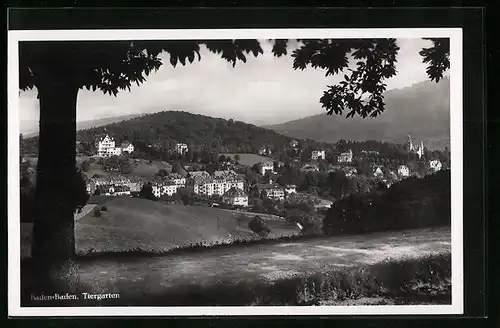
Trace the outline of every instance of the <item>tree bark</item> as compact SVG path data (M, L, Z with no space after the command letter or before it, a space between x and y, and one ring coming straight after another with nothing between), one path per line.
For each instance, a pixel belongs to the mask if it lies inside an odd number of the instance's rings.
M56 74L53 79L48 79L41 85L37 85L40 105L40 119L39 150L35 199L36 213L34 221L32 256L36 263L47 269L52 266L73 259L75 254L74 217L75 206L73 199L74 189L71 185L75 175L76 165L76 110L78 87L63 78L58 78Z

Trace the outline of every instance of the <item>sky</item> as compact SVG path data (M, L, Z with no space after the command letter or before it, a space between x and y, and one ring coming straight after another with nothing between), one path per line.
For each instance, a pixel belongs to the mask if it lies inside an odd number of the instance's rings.
M272 57L271 49L272 45L267 41L261 41L264 54L257 57L248 54L246 63L238 62L234 68L224 60L203 48L201 52L201 61L173 68L169 63L168 54L162 55L165 63L159 70L148 77L147 81L139 86L134 85L130 91L122 91L116 97L86 90L80 90L77 103L77 122L124 115L157 112L167 110L177 110L217 117L239 120L256 125L275 124L313 115L323 112L319 100L327 86L339 81L341 76L325 77L325 72L320 69L307 68L302 71L293 69L293 59L289 55L279 58ZM425 67L418 53L422 48L430 46L432 42L420 39L398 39L399 51L396 67L398 72L396 76L386 81L388 90L406 87L427 79ZM20 133L32 133L38 131L39 106L35 90L20 92Z

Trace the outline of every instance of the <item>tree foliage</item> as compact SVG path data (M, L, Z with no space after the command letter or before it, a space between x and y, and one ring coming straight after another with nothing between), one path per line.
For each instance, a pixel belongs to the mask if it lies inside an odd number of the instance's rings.
M26 90L36 87L40 101L40 118L39 157L36 196L36 206L40 217L35 221L33 250L39 264L46 267L46 258L69 258L74 256L74 223L71 213L80 207L85 195L85 183L79 174L75 174L75 154L76 104L79 89L96 90L115 96L122 90L130 90L133 84L141 85L151 73L161 68L167 54L172 66L185 65L201 59L201 47L205 48L235 66L238 61L246 62L249 55L257 56L264 53L258 40L145 40L141 41L29 41L19 43L19 89ZM343 114L345 110L348 116L375 117L384 110L383 93L386 88L384 81L396 74L395 65L399 48L395 39L344 39L338 40L320 39L316 40L298 40L298 47L292 51L293 68L302 70L308 67L325 70L325 75L344 74L344 80L334 86L329 86L319 101L329 114ZM437 81L448 67L449 41L432 38L433 46L422 50L421 54L428 65L427 72L430 78ZM288 40L275 40L272 49L273 54L278 57L288 54ZM355 67L350 67L350 59L356 60ZM212 139L207 137L207 142L213 145ZM149 134L154 135L158 132L151 130Z
M137 154L142 153L147 154L156 159L160 159L162 155L169 154L168 159L180 156L175 151L175 146L178 142L188 143L192 145L186 158L180 158L180 160L192 160L207 164L217 160L217 158L211 158L212 153L256 153L262 144L270 144L277 149L281 149L287 146L291 138L279 134L271 130L237 121L232 121L179 111L167 111L147 115L131 120L111 124L103 127L99 127L83 130L77 132L77 139L86 142L92 142L105 131L114 137L117 142L128 140L133 143ZM210 141L217 140L217 146L210 145ZM148 144L159 144L155 147L149 147Z
M450 38L426 38L424 39L432 41L433 45L432 47L422 49L419 53L423 58L423 63L427 64L426 73L432 81L440 82L438 81L443 78L444 73L450 68L449 54L450 50Z
M449 225L451 221L451 178L449 170L444 170L434 174L428 175L423 178L410 178L401 181L384 190L361 194L351 195L334 203L323 222L323 231L327 234L333 235L342 234L353 234L378 231L384 231L394 229L409 229L443 225Z
M153 187L151 183L148 183L144 184L140 192L139 193L139 197L144 199L151 200L157 200L157 199L153 193Z
M255 233L262 237L266 237L271 231L268 226L266 222L259 216L255 216L249 221L248 225L249 229Z
M168 53L170 65L175 66L179 64L184 65L201 59L201 51L203 47L235 66L238 61L245 63L249 55L257 56L264 53L259 40L145 40L143 41L118 41L24 42L20 43L20 88L24 90L42 86L49 81L55 67L67 78L70 84L93 91L99 90L106 94L115 95L121 90L129 90L133 84L141 85L152 72L158 70L163 64L163 55ZM273 56L280 57L290 53L293 58L293 69L303 70L309 67L325 71L325 76L343 74L344 79L338 85L329 85L319 101L329 114L341 114L347 111L347 116L375 117L384 111L383 93L387 89L384 81L398 74L395 67L399 50L396 38L377 38L375 39L314 39L296 40L298 45L295 49L290 49L289 40L274 40L272 50ZM419 52L427 66L427 74L431 80L438 82L449 67L449 39L439 38L429 38L433 45Z

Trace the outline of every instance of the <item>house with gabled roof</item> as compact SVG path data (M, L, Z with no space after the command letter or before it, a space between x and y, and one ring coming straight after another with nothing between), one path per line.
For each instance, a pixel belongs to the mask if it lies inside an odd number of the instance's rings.
M134 152L134 148L133 144L128 141L123 141L121 145L122 153L130 153Z
M248 207L248 196L242 189L233 187L233 188L229 189L223 196L223 202L234 206L239 206Z

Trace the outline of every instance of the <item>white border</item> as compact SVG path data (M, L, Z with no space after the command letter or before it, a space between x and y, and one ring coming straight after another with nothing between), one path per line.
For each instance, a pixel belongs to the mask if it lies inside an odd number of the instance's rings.
M8 280L8 316L217 316L240 315L398 315L411 314L416 315L463 314L463 211L462 207L463 187L462 177L463 173L462 84L462 28L412 28L408 29L222 29L158 30L49 30L27 31L8 31L8 189ZM19 129L19 90L18 41L95 40L215 39L296 39L321 38L419 38L424 37L450 37L450 136L450 145L452 168L451 172L452 222L451 226L452 252L452 305L386 306L326 306L296 307L292 306L192 307L76 307L28 308L20 306L20 274L19 173L19 147L18 143Z

